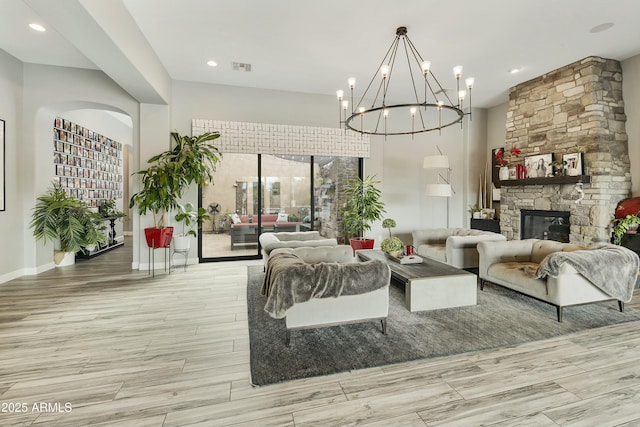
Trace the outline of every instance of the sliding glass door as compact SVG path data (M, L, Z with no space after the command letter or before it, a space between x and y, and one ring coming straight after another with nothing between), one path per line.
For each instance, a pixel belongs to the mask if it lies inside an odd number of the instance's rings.
M260 190L258 186L258 155L250 154L224 153L223 160L218 166L212 182L202 188L201 205L211 215L211 220L204 224L201 236L201 258L254 257L258 255L257 240L259 233L257 221L257 213L259 208L258 197Z
M340 190L348 180L358 176L360 163L358 158L281 155L261 155L225 153L215 175L214 182L202 188L201 204L213 218L203 226L200 255L201 261L259 258L258 236L263 232L284 232L317 230L325 238L338 238L340 233L341 211L341 202Z

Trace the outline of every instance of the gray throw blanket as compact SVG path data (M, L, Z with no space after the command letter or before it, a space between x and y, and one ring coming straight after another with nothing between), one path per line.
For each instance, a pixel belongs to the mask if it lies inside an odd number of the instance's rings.
M269 259L261 293L267 296L267 302L264 309L271 317L279 319L286 317L286 311L296 303L308 301L312 298L325 298L332 297L336 298L342 295L357 295L373 291L388 285L390 280L390 273L389 268L385 262L381 260L353 263L328 263L308 264L295 255L286 253L272 255Z
M536 278L543 278L547 276L556 277L562 264L567 263L577 270L584 277L608 295L620 301L627 302L631 300L640 265L640 259L636 253L624 247L605 243L596 245L589 249L565 252L557 252L547 255L540 264L536 273Z

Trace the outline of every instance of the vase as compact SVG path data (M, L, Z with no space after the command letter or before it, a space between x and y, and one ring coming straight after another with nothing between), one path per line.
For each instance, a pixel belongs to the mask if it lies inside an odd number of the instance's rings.
M499 179L502 180L508 180L509 178L509 170L507 166L501 166L499 170Z

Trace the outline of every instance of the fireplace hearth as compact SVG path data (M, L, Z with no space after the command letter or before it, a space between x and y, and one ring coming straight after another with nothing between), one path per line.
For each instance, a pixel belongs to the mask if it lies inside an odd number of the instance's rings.
M521 222L520 239L527 239L531 238L547 240L552 240L567 243L569 242L570 228L570 212L549 210L524 210L521 211Z

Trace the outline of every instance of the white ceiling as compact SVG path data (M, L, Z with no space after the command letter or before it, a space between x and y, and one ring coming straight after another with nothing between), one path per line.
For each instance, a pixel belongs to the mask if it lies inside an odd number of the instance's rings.
M134 92L110 73L106 63L134 61L118 39L122 54L101 58L103 48L88 49L94 35L89 29L80 37L72 34L73 24L92 18L113 41L123 35L113 31L114 25L129 25L109 14L114 5L124 6L134 19L129 23L138 27L147 42L144 61L158 60L172 79L331 95L338 89L346 89L346 78L356 76L360 88L368 82L395 36L396 26L407 26L409 36L423 57L432 61L432 70L445 86L453 86L452 66L464 65L464 77L475 76L476 82L473 93L474 106L490 107L506 101L509 87L591 55L622 60L640 54L640 0L482 0L439 1L407 0L396 2L376 0L329 0L317 1L287 0L217 0L56 0L0 0L0 48L24 62L105 70L129 92ZM251 73L232 71L232 61L252 64ZM614 23L613 27L604 32L592 33L591 28L607 22ZM37 34L26 26L31 22L39 22L48 30ZM513 67L524 67L520 73L511 75L506 71ZM205 64L214 59L219 65L213 69ZM104 46L104 35L96 40L96 46ZM87 8L88 14L77 15L81 8Z

